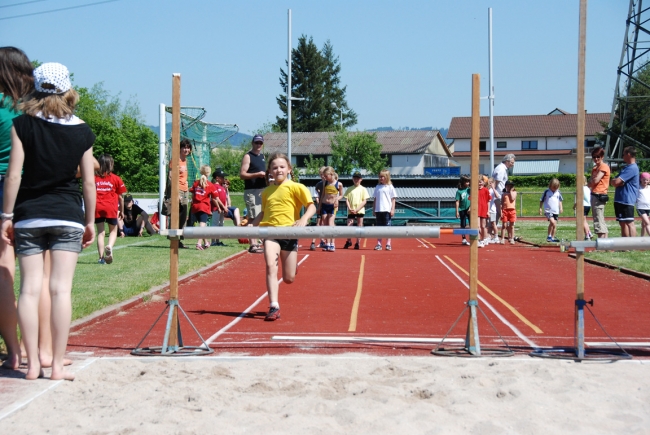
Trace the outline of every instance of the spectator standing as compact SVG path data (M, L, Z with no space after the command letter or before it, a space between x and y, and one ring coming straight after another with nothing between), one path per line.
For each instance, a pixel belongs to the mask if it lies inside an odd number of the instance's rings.
M319 170L320 181L316 184L315 189L316 194L314 198L316 208L317 212L316 226L322 225L320 208L321 202L321 197L323 193L323 189L325 180L324 172L327 166L322 166ZM316 250L315 239L312 239L310 247L310 250L314 251ZM321 239L319 246L321 248L325 248L326 244L325 240Z
M247 217L249 221L253 221L261 211L262 205L261 195L266 187L266 162L262 150L264 142L263 136L258 134L253 137L252 142L252 149L244 155L240 169L240 177L244 182L244 198L247 209ZM249 253L263 253L263 248L258 240L250 239Z
M466 175L462 175L460 179L455 197L456 218L459 219L460 227L461 229L465 229L469 220L470 198L470 178ZM468 245L470 244L463 233L462 238L462 245Z
M2 203L3 194L11 147L11 134L13 119L20 115L18 108L21 99L30 93L34 89L33 67L25 53L20 49L13 47L0 47L0 203ZM4 340L8 355L1 367L9 369L17 369L21 361L21 355L19 341L17 335L17 314L13 287L14 283L16 265L14 247L0 237L0 335Z
M123 218L124 201L122 195L126 192L126 188L121 178L117 175L113 173L114 167L114 159L108 154L104 154L98 158L100 167L95 176L97 207L95 213L95 223L97 226L97 245L99 256L98 264L111 264L113 261L113 254L112 249L117 239L118 225L118 219ZM108 243L105 247L105 222L109 227L109 238Z
M640 176L640 186L636 204L638 213L642 221L641 236L650 236L650 173L644 171Z
M592 151L592 160L594 165L588 182L588 186L591 191L590 199L592 216L594 224L594 231L598 238L608 238L608 230L605 219L604 212L607 203L609 199L608 192L611 171L609 166L603 161L605 153L603 147L595 147Z
M228 199L227 190L223 184L225 175L220 169L216 169L212 175L212 182L215 188L215 195L212 201L212 212L211 227L223 227L224 217L227 212L227 203ZM210 246L227 246L218 239L212 239Z
M616 218L620 225L622 237L636 237L636 229L634 221L634 207L637 200L639 188L639 170L636 161L636 150L632 145L623 149L623 159L626 164L617 177L610 180L610 185L615 187L614 206Z
M479 175L478 186L478 202L479 234L478 248L482 248L488 245L489 243L487 236L487 224L489 212L490 194L487 186L488 182L488 177L484 175Z
M500 241L498 235L498 231L497 224L500 217L501 216L497 215L495 201L496 196L495 189L495 182L493 178L489 176L488 183L490 196L489 211L489 232L491 237L490 239L490 243L498 244Z
M357 171L353 175L353 185L347 189L344 195L348 212L347 219L347 226L352 226L356 219L357 227L363 227L363 222L365 215L365 206L369 197L369 195L366 188L361 185L362 179L361 173ZM352 244L352 239L347 239L343 249L348 249ZM360 249L360 238L357 238L354 247L355 250Z
M39 300L43 286L44 252L50 250L51 270L49 285L51 296L51 317L53 354L51 380L74 380L74 375L64 370L64 360L71 318L71 287L78 256L82 249L92 244L95 234L94 225L96 188L94 184L92 146L96 137L87 125L73 114L79 96L72 87L67 68L59 63L45 63L33 71L35 89L18 107L25 113L13 119L11 153L4 190L2 221L2 238L15 246L21 272L20 296L18 306L19 322L28 360L26 379L32 380L43 376L39 358ZM80 163L82 178L82 193L76 175ZM85 214L81 208L83 191Z
M560 215L563 211L563 198L559 190L560 184L559 180L556 178L552 178L548 187L544 192L540 200L539 214L545 213L544 214L549 222L547 234L547 242L557 243L560 241L556 238L557 224Z
M190 189L192 196L191 212L193 218L193 222L199 222L199 227L205 227L209 217L213 215L211 204L211 200L216 194L216 187L207 179L211 172L211 168L207 165L202 165L200 169L200 179L196 181ZM197 239L196 250L203 250L211 247L207 239ZM201 243L203 240L204 244Z
M517 193L514 187L514 183L510 181L507 181L501 196L503 201L502 206L502 212L501 216L502 222L502 230L506 228L510 245L515 245L515 235L514 237L516 218L516 201ZM502 235L500 244L505 244L505 237Z
M585 236L585 240L591 240L593 235L590 230L587 218L591 209L591 192L588 186L588 181L585 179L583 189L583 212L584 216L583 225L583 229ZM578 204L574 203L574 211L576 208Z
M385 169L379 172L379 184L375 187L374 194L374 205L373 210L376 221L375 226L392 226L392 217L394 216L396 203L396 191L391 181L389 170ZM378 239L375 250L382 250L382 239ZM390 237L386 242L386 250L390 251L392 249Z
M506 154L500 164L495 167L492 176L495 182L495 204L497 217L502 216L502 205L503 201L502 197L506 182L508 181L508 170L515 165L515 154ZM501 233L501 237L503 240L505 229L502 225Z
M339 200L343 197L343 186L338 180L338 176L333 168L329 166L324 171L325 180L324 178L323 192L321 196L320 207L321 225L326 226L335 226L335 217L337 212ZM329 252L335 252L334 237L326 240L326 246L322 250Z

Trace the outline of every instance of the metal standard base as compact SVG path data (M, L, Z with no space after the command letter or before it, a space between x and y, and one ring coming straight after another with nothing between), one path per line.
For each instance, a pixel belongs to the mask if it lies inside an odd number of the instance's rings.
M514 353L487 317L476 301L470 300L450 329L440 342L436 348L431 351L432 354L440 356L469 357L506 357L513 356ZM444 342L447 336L449 335L463 315L470 308L470 317L468 320L468 329L467 334L469 337L469 328L474 328L474 334L477 345L476 347L471 347L467 338L464 348L442 348L440 347ZM478 328L476 313L477 308L499 336L508 349L490 348L480 347L479 343Z
M145 356L188 356L207 355L214 352L205 341L190 320L176 299L171 299L166 302L166 306L149 330L131 353L132 355ZM178 318L177 327L177 334L179 345L169 346L169 338L171 330L172 321L175 310L179 310L185 317L187 321L200 339L203 345L199 347L193 346L183 346L183 343L180 326L180 317ZM140 346L161 318L167 309L169 309L169 313L162 347L158 346L142 348Z
M575 334L575 341L576 345L574 348L562 347L547 349L538 349L528 354L532 357L548 358L568 360L573 360L578 362L585 361L614 361L628 359L632 359L632 356L625 351L607 332L591 310L588 305L593 305L593 299L589 301L582 299L575 299L575 315L577 320ZM585 339L584 332L584 310L585 306L601 329L620 350L600 349L599 348L585 349L584 344Z

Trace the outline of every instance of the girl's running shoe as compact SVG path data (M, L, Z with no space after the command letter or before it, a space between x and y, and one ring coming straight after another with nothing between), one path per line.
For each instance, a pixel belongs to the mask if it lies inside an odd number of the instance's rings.
M267 321L274 321L280 319L280 308L276 307L271 307L270 306L269 311L266 315L264 320Z
M112 247L110 246L106 246L105 248L104 255L104 259L106 263L106 264L110 264L113 262Z

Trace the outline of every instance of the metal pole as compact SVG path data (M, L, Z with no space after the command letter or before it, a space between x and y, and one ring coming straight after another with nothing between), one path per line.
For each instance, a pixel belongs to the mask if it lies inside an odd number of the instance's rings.
M291 111L292 89L292 85L291 81L292 71L291 64L292 66L291 54L292 56L291 39L291 9L288 9L288 46L287 79L287 148L287 155L289 159L289 163L291 163L292 156L291 143L292 117Z
M342 132L342 108L339 108L340 112L340 129Z
M489 33L488 37L489 43L489 94L488 98L489 106L489 119L490 141L490 169L489 173L491 174L494 169L494 136L493 117L494 95L493 76L492 53L492 8L488 8Z
M160 104L159 107L159 196L158 210L160 223L160 228L166 228L167 217L162 215L162 207L164 200L164 193L166 189L166 170L165 166L166 160L166 119L165 104Z

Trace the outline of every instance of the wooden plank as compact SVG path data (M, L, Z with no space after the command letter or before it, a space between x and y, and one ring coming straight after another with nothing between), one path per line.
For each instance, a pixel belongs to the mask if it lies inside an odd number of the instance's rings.
M180 149L180 91L181 79L180 74L176 73L172 75L172 141L171 145L172 149L171 168L172 175L171 186L171 229L180 229L179 214L179 171ZM179 239L172 239L170 243L170 300L178 300L178 255ZM178 323L178 311L176 305L172 304L170 308L173 312L172 322L170 330L169 346L173 347L177 347L179 342L177 333Z

